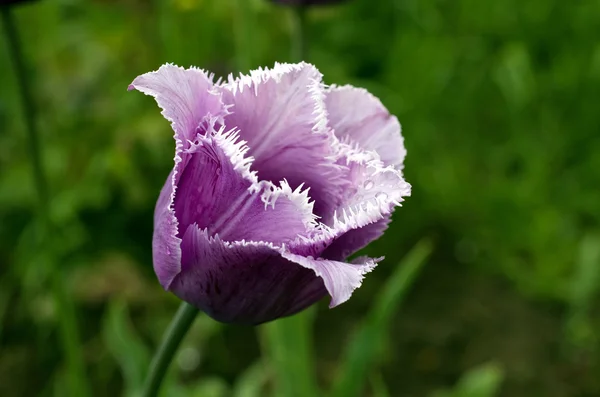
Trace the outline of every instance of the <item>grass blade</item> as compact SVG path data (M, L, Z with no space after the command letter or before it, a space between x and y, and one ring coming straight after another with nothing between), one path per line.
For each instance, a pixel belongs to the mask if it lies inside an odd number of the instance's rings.
M504 372L502 368L499 364L493 362L489 362L474 368L463 374L461 378L452 390L438 390L431 394L431 397L494 397L499 393L504 377Z
M234 386L232 397L262 397L265 395L263 389L266 383L269 378L270 372L268 368L261 359L253 364L238 377Z
M125 385L123 395L129 397L138 395L142 389L147 369L150 363L150 353L147 347L136 334L131 324L126 304L122 300L111 302L104 319L103 330L103 335L104 341L108 349L115 358L121 369Z
M368 375L372 370L373 366L377 364L376 360L381 346L375 346L374 343L380 343L385 336L392 316L399 306L432 251L432 242L428 239L424 239L417 243L398 265L396 269L376 298L374 305L350 342L340 369L339 375L334 384L330 396L335 397L349 397L361 395Z
M576 263L575 271L570 284L570 288L567 298L569 309L565 322L567 339L577 350L582 349L589 351L597 347L600 339L594 331L592 319L592 311L594 299L597 297L600 289L600 236L597 232L587 234L581 241L579 249L579 257Z
M314 320L315 308L313 307L298 314L269 323L261 327L263 346L275 376L275 395L279 397L296 397L315 396L319 395L314 371L315 367L314 362L312 340L312 327Z

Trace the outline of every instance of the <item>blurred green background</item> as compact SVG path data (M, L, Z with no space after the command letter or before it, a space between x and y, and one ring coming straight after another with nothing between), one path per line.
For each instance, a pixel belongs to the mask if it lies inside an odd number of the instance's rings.
M600 397L600 112L600 1L516 0L356 0L337 6L314 8L308 14L309 60L323 72L326 82L367 87L401 120L408 153L405 174L414 189L384 237L367 248L367 254L387 257L346 304L329 311L326 300L305 314L257 328L226 326L201 316L183 344L165 387L165 396L286 396L567 397ZM125 91L132 79L167 62L205 68L221 76L290 59L291 13L264 0L46 0L13 9L31 71L29 77L39 114L40 139L51 192L50 217L56 228L49 236L39 222L22 110L6 39L0 42L0 396L136 396L150 357L179 302L160 288L151 266L152 213L156 197L172 165L173 145L171 129L150 97Z

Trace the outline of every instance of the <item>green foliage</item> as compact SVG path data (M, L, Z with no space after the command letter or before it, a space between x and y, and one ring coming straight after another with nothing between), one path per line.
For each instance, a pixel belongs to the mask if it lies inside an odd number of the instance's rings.
M390 397L390 394L387 388L381 375L380 374L376 374L371 377L371 384L372 392L374 397Z
M151 358L151 353L136 334L130 322L125 303L115 299L110 305L104 319L103 334L103 339L106 347L110 353L114 356L120 367L124 382L124 387L122 393L124 397L135 397L141 392L145 377L149 367Z
M270 377L270 371L265 363L259 360L238 376L232 392L232 397L259 397L264 396L263 388ZM308 364L315 364L313 362Z
M200 317L182 348L195 348L196 366L175 365L163 392L170 397L201 395L246 397L319 390L358 396L368 387L373 396L424 395L459 382L442 396L531 396L600 395L600 354L598 226L600 219L598 108L600 92L600 2L468 0L355 1L309 11L310 60L323 72L327 83L367 86L401 121L408 151L405 173L414 190L383 237L366 248L366 254L387 258L347 303L331 311L321 304L315 311L265 326L259 337L265 356L259 359L259 344L252 330L218 325ZM3 36L0 45L0 396L71 395L85 372L95 396L131 395L139 385L148 356L172 315L172 298L158 287L151 266L152 213L156 197L173 162L172 133L150 98L125 92L133 78L166 62L203 67L221 76L289 59L290 11L261 0L60 0L37 2L14 10L30 64L30 81L38 108L44 163L50 179L51 201L49 218L59 227L48 247L40 243L40 226L34 218L35 196L18 92ZM395 266L422 236L435 236L436 247L410 295L405 295L411 279L398 276L410 266ZM60 324L70 324L81 332L82 346ZM473 370L481 361L499 363ZM53 295L68 303L64 311Z
M293 316L269 323L261 327L265 357L267 356L275 376L276 383L273 395L284 397L319 396L314 369L314 363L312 339L314 317L315 313L314 309L309 309Z
M579 257L571 285L568 303L569 303L569 310L566 325L567 337L572 344L580 349L595 352L600 346L600 340L597 334L594 330L594 302L597 300L600 289L600 236L596 233L590 233L584 237L580 244Z
M382 354L382 343L385 338L394 314L409 290L419 272L431 253L433 248L430 240L421 240L396 267L394 272L377 295L364 321L359 327L355 334L348 344L343 361L340 366L339 375L335 382L331 393L331 397L349 397L361 395L367 376L379 364L378 359Z
M493 397L498 395L503 378L503 369L494 363L488 363L477 367L465 373L452 390L446 391L438 391L433 393L431 397Z

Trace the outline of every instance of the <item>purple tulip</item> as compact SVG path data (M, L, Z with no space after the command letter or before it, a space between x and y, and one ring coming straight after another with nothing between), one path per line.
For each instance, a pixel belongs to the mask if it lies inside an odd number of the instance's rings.
M379 259L360 258L346 264L346 258L382 235L388 225L392 211L410 192L410 185L403 179L402 170L405 151L398 121L377 99L365 90L348 86L324 86L319 71L309 63L277 64L273 69L260 69L226 82L213 83L212 76L197 68L185 69L170 65L137 77L129 87L154 97L172 126L176 143L175 164L158 198L154 218L153 259L155 271L163 287L220 321L250 324L256 324L293 314L311 305L329 293L332 307L345 302L360 285L365 274L374 268Z

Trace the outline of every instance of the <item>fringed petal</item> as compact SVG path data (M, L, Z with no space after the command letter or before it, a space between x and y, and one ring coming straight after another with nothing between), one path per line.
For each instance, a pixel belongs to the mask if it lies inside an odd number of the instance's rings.
M128 90L136 89L146 94L154 97L162 111L163 116L172 124L176 144L174 169L169 176L161 192L155 209L153 247L153 253L155 270L163 287L168 288L174 277L179 272L181 255L180 246L181 241L178 235L178 223L173 208L174 195L181 167L181 162L187 160L182 152L190 146L192 140L199 132L199 125L208 118L214 117L221 120L227 112L227 108L223 104L218 93L210 92L213 88L212 77L203 71L195 68L185 69L169 64L161 66L157 71L147 73L139 76L129 85Z
M385 166L375 152L366 152L341 143L337 147L339 155L338 161L346 166L349 186L342 195L342 204L331 214L323 219L323 231L334 236L334 241L325 253L325 257L335 259L342 259L364 247L370 242L379 237L386 229L393 211L411 193L411 187L404 179L401 171L391 166Z
M378 260L369 259L365 259L358 263L348 263L318 258L307 257L290 253L291 252L283 252L282 256L290 261L313 271L316 275L322 279L327 290L331 297L330 308L334 307L348 300L355 289L361 285L364 275L374 269Z
M186 149L188 142L196 137L200 123L208 117L215 117L221 120L227 113L227 109L224 105L219 94L213 90L212 76L200 69L194 68L186 69L170 64L165 64L156 71L147 73L139 76L129 85L128 90L136 89L147 95L154 97L162 111L163 115L172 125L177 143L183 145L182 149Z
M370 94L367 90L350 86L331 86L326 90L325 101L330 125L334 130L337 137L343 142L354 143L364 150L369 151L376 151L385 165L391 165L401 170L406 154L400 124L395 116L391 115L378 98Z
M275 182L286 179L293 189L303 184L310 189L311 196L315 201L315 212L318 216L339 205L339 196L344 182L340 168L331 160L333 134L328 127L320 72L314 66L304 63L299 64L276 64L273 69L260 69L234 80L230 75L229 81L221 86L224 102L228 105L232 105L231 110L225 121L228 126L238 128L242 139L248 142L250 156L254 157L252 168L257 171L259 179Z
M154 229L152 245L153 263L155 272L162 286L167 289L172 282L174 277L179 273L181 264L181 250L180 246L181 240L178 236L178 223L173 210L172 205L174 194L174 172L171 172L166 181L161 191L155 208L154 217Z

